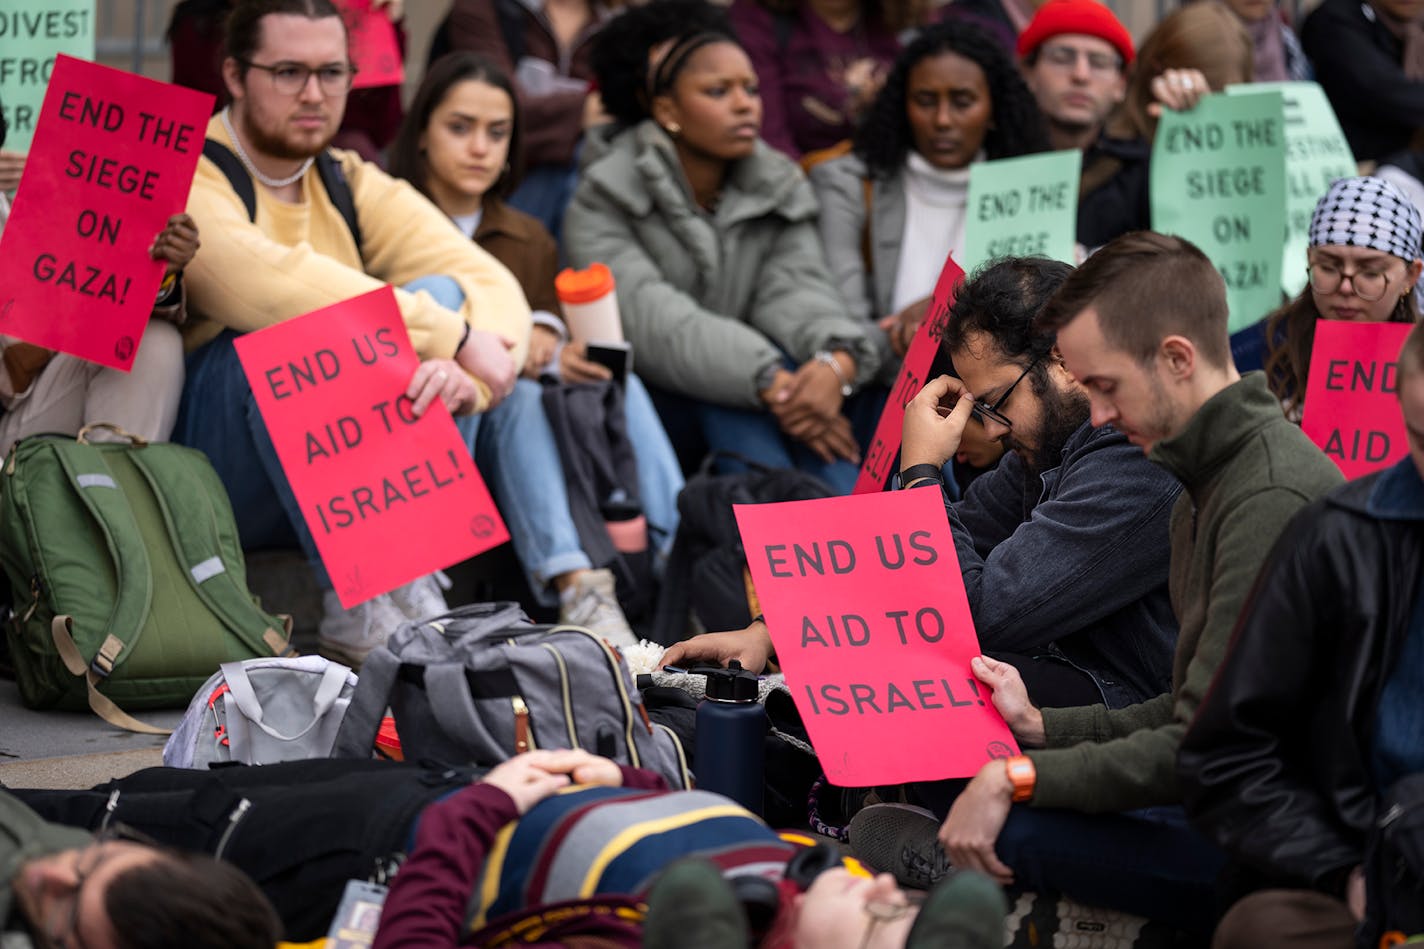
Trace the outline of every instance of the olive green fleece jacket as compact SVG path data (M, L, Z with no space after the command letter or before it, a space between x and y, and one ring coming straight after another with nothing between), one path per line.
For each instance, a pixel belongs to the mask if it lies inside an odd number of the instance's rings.
M92 843L92 837L84 831L48 823L12 795L0 789L0 944L7 946L27 946L26 927L19 914L14 897L13 881L23 863L35 858Z
M1047 748L1026 751L1038 771L1032 805L1090 812L1110 812L1181 802L1175 765L1180 742L1214 675L1248 594L1276 539L1296 512L1342 482L1340 471L1284 416L1279 402L1268 390L1263 373L1253 372L1209 398L1178 435L1155 445L1148 458L1176 475L1186 487L1172 511L1169 594L1181 627L1174 655L1172 692L1129 707L1111 710L1102 705L1043 710Z

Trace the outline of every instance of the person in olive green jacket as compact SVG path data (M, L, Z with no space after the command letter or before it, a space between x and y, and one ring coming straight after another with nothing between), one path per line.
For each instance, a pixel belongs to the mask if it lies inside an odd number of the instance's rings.
M94 949L272 949L281 933L280 921L261 891L235 867L206 856L186 854L101 833L97 838L83 830L46 822L21 801L0 789L0 945L6 948L83 946Z
M899 860L943 869L945 854L952 866L985 871L1002 882L1135 914L1197 932L1211 926L1213 881L1225 857L1185 823L1176 771L1178 746L1217 669L1245 599L1275 540L1295 513L1342 481L1339 471L1285 416L1260 372L1240 376L1230 356L1224 283L1210 261L1186 240L1138 231L1109 243L1071 275L1038 316L1039 327L1054 332L1066 366L1087 390L1094 425L1112 425L1182 481L1185 488L1172 514L1169 589L1180 627L1170 692L1129 707L1034 708L1014 668L983 656L973 661L974 674L993 688L993 700L1025 751L1020 757L989 761L954 799L943 824L907 809L866 808L851 825L852 846L873 865ZM937 400L916 398L906 413L935 413ZM967 410L940 421L962 424ZM947 803L922 794L925 804Z

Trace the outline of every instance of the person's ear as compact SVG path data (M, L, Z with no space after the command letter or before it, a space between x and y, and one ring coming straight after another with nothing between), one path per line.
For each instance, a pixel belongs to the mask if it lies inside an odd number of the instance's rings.
M1181 380L1188 378L1194 373L1196 357L1195 346L1188 338L1178 335L1172 335L1165 338L1160 345L1159 354L1161 362L1172 379Z
M1405 287L1406 293L1414 288L1421 275L1421 270L1424 270L1424 260L1416 259L1407 266L1406 271Z
M670 95L659 95L653 99L651 113L654 121L670 134L675 136L681 131L680 118L680 111Z
M231 102L243 98L243 77L241 64L233 57L225 57L221 69L223 82L227 90Z

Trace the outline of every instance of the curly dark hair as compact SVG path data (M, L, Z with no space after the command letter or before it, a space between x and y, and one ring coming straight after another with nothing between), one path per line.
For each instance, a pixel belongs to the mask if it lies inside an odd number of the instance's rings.
M989 339L1004 359L1033 369L1030 374L1034 391L1040 394L1048 387L1047 362L1056 342L1056 332L1038 327L1035 317L1074 270L1070 265L1043 257L1006 257L991 261L980 267L957 288L955 299L943 324L937 327L942 343L941 350L955 351L962 348L970 334L981 333Z
M906 107L909 72L924 59L950 52L973 62L984 72L992 103L993 126L985 136L984 147L989 160L1047 151L1049 147L1043 118L1018 69L995 39L974 24L958 20L927 27L902 51L855 136L854 151L863 160L872 177L885 178L897 172L914 144Z
M647 99L649 51L655 46L669 40L701 33L723 33L732 42L736 42L724 9L701 0L653 0L642 6L629 8L611 19L594 38L590 53L590 61L605 110L622 126L633 126L650 115L650 104Z

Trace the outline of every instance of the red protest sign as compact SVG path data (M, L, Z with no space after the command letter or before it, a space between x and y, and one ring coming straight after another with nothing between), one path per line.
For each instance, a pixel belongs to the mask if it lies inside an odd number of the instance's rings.
M373 10L371 0L338 0L348 29L350 57L357 69L352 86L357 89L401 84L404 80L403 61L396 29L385 9Z
M951 256L946 259L934 291L924 320L913 338L873 436L852 493L856 495L884 491L892 473L890 469L901 445L905 406L925 385L938 345L936 335L948 317L948 312L964 272Z
M913 490L775 504L738 505L734 508L753 580L787 682L828 778L842 787L972 776L990 758L1016 754L1015 740L968 664L980 652L940 491Z
M404 393L418 365L391 289L387 287L239 337L235 347L283 467L342 605L348 607L507 541L508 533L444 403L437 401L418 419Z
M0 244L0 333L126 371L131 367L137 342L152 311L165 266L147 251L171 215L184 209L214 99L210 95L162 83L59 54L45 96L22 182Z
M1320 320L1316 324L1302 422L1303 432L1338 465L1347 480L1390 466L1408 454L1408 441L1397 397L1396 361L1412 324Z

